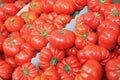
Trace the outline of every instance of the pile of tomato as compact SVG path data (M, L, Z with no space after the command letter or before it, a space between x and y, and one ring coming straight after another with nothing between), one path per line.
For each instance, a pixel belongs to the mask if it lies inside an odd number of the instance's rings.
M120 80L120 3L112 3L112 0L0 0L0 80ZM38 65L40 66L36 66L30 62L38 53L39 54ZM73 31L66 28L66 25L70 23L74 18L75 20L75 26L69 26L74 28L75 30ZM23 11L20 15L16 15L24 6L28 4L29 3L28 11ZM87 12L78 16L79 13L86 5L88 8ZM78 17L76 18L76 14Z

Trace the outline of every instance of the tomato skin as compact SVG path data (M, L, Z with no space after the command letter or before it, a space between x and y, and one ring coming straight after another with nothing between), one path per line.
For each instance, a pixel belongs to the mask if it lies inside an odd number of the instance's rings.
M64 58L62 61L57 64L57 71L60 76L60 78L61 80L65 80L66 78L70 78L70 80L74 80L74 78L80 71L81 65L78 60L77 57L73 56L69 56L69 57Z
M91 45L86 45L83 49L78 51L77 56L81 64L83 64L89 59L94 59L100 62L101 63L107 60L108 58L109 60L110 55L108 50L103 47L93 44L89 44Z
M7 19L4 24L6 28L9 32L13 32L18 31L21 29L24 24L24 20L19 16L12 16L8 18Z
M72 14L73 13L75 9L75 5L73 1L71 0L57 0L53 7L53 11L59 14L63 13L64 14Z
M120 35L118 38L118 45L120 45Z
M73 46L75 41L75 35L72 31L65 29L61 30L55 30L50 34L49 39L51 46L55 47L53 48L61 49L65 49L69 48ZM68 37L68 35L69 35L69 36Z
M20 16L23 18L26 23L31 23L35 21L38 17L38 14L35 12L30 11L26 12L22 12Z
M26 4L22 1L20 0L18 0L14 2L14 4L18 9L19 10L23 8Z
M20 46L25 42L24 39L23 39L19 37L15 38L6 38L3 43L3 51L5 55L9 57L13 57L17 54L18 54L20 50Z
M55 67L56 70L56 66L60 60L61 61L65 56L65 51L63 50L59 50L52 47L48 47L50 48L43 48L40 53L39 58L39 65L42 69L46 69L50 67L51 66Z
M0 19L1 21L5 21L8 17L5 12L1 7L0 10Z
M12 75L12 68L10 64L5 61L4 61L0 59L0 78L2 78L2 80L10 80Z
M107 80L119 80L120 78L119 73L120 75L119 69L120 71L120 56L117 56L119 57L109 60L106 64L106 68L105 69L107 77Z
M120 33L120 29L119 25L116 24L108 20L106 20L100 24L97 29L99 37L98 40L98 45L102 46L109 50L112 50L115 46L117 44L117 40Z
M105 1L101 0L87 0L87 4L89 9L95 12L99 12L99 13L103 14L106 9L106 7L112 3L112 0L103 0Z
M118 4L112 4L108 5L108 7L106 9L104 13L105 19L109 20L119 25L120 25L120 7L119 9L120 5Z
M18 8L13 4L15 3L4 3L2 7L2 8L5 12L7 14L11 16L17 15L15 14L18 12Z
M39 75L39 72L35 65L31 64L33 63L27 62L29 63L26 63L22 65L17 67L14 71L12 75L12 80L32 80L37 76Z
M75 80L101 80L103 75L103 72L102 67L99 62L93 59L88 60L84 65L83 63L83 65L81 69L80 68L80 72L75 78Z

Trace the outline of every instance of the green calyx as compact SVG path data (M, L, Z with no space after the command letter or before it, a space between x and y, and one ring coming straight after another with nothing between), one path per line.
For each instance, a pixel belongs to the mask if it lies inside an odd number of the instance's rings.
M71 70L69 66L68 65L64 65L64 69L66 72L70 72Z
M14 45L16 42L16 40L12 40L11 43L12 44Z
M24 19L28 18L28 14L27 12L24 16Z
M44 38L45 36L46 38L47 34L44 29L43 31L42 29L41 33Z
M50 62L52 65L56 65L57 63L57 59L54 57L53 57Z
M13 17L11 20L11 22L14 22L15 21Z
M36 4L32 4L32 8L36 8Z
M74 17L79 14L79 11L73 11L75 12L70 15L73 17Z
M60 30L60 34L64 34L65 33L64 30Z
M26 76L30 75L29 74L29 72L25 69L23 69L23 74Z
M86 38L87 37L87 33L84 33L83 36L83 38Z
M27 26L27 28L31 28L32 24L27 24L26 28Z
M118 16L119 14L119 12L115 9L113 12L114 17L115 16Z
M100 0L100 4L104 4L106 1L107 0Z

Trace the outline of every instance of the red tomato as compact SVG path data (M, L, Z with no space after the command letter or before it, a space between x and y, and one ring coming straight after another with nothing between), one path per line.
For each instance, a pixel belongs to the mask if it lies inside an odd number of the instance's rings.
M120 44L120 36L119 34L118 41L119 46Z
M11 3L15 1L16 0L0 0L4 3Z
M18 9L19 10L23 8L26 4L22 1L20 0L18 0L14 2L14 4Z
M4 61L0 59L0 79L3 80L10 80L12 75L12 69L11 65Z
M54 47L54 48L61 49L65 49L69 48L73 46L75 41L75 35L72 31L65 29L61 29L63 30L55 30L50 34L49 39L50 45ZM68 35L69 35L69 36L68 37Z
M119 56L116 58L112 59L107 62L105 70L106 71L107 79L108 80L119 80L120 78L120 74L119 76L120 72L119 73L120 69L120 56Z
M17 11L18 13L18 8L13 4L15 3L4 3L2 7L2 8L5 12L6 14L12 16L16 15Z
M35 57L36 51L35 50L30 43L27 42L21 45L21 49L15 56L15 61L17 65L21 65L25 63L30 62L33 57Z
M26 63L22 65L17 67L14 71L12 75L12 80L32 80L37 76L39 75L39 72L37 68L36 69L36 65L35 67L32 63L28 62L29 63Z
M99 62L93 59L88 60L85 64L84 64L80 70L80 73L76 76L74 80L101 80L103 75L103 72L102 67Z
M77 56L81 64L83 64L89 59L94 59L102 63L103 62L107 60L110 56L109 51L103 47L93 44L89 44L91 45L87 45L82 49L78 51Z
M112 5L108 5L108 7L106 9L104 13L105 19L109 20L116 23L120 25L120 4L110 4Z
M112 0L87 0L87 2L88 8L92 10L93 11L98 12L103 14L106 9L106 7L112 3Z
M4 40L3 47L3 51L5 55L9 57L13 57L20 52L21 48L20 50L20 46L24 43L24 39L20 38L22 37L19 37L15 38L7 38Z
M62 61L57 64L57 71L59 76L60 74L60 79L63 80L67 80L65 79L69 78L69 80L74 80L75 76L80 72L81 65L77 58L78 57L73 56L69 56L69 57L64 58Z
M0 9L0 19L1 21L5 21L8 17L4 10L1 8Z
M62 50L55 49L51 47L49 48L44 48L40 51L39 60L39 66L43 69L44 69L48 68L52 66L56 69L56 66L60 60L61 61L65 56L65 52Z
M120 35L120 29L119 25L116 24L108 20L103 21L100 25L99 25L97 29L99 37L98 40L98 45L99 45L109 50L112 50L115 46L117 43L118 36Z
M61 13L66 14L72 14L73 13L75 9L75 5L73 1L71 0L57 0L53 7L53 9L56 13L61 14Z
M66 55L68 56L72 55L77 56L78 49L74 46L73 47L66 49Z
M8 31L11 32L20 31L20 30L24 24L24 20L19 16L12 16L8 18L7 19L4 24Z
M28 12L22 12L20 16L23 18L26 23L31 23L35 21L38 17L38 14L36 12L30 11Z

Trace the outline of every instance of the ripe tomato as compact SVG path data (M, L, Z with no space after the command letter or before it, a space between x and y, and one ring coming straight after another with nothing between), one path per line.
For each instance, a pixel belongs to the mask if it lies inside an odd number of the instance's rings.
M16 0L2 0L3 3L11 3L15 1Z
M72 31L65 29L61 29L63 30L56 30L51 33L49 37L50 45L54 47L54 48L61 49L65 49L69 48L73 46L75 41L75 35ZM69 35L69 36L68 37L68 35Z
M83 65L81 69L80 68L80 73L78 74L77 75L74 80L101 80L103 75L103 72L102 67L99 62L93 59L88 60L84 65L83 63Z
M71 0L57 0L53 7L53 11L54 11L59 14L63 13L66 14L72 14L73 13L75 9L75 5L73 1Z
M5 55L9 57L13 57L20 52L21 48L20 50L20 46L24 43L24 39L20 37L16 37L18 38L6 38L3 43L3 51Z
M15 3L4 3L2 7L2 8L5 12L6 14L12 16L16 15L17 11L18 13L18 8L13 4Z
M74 46L73 47L66 49L66 55L68 56L72 55L77 56L78 49Z
M19 10L23 8L26 4L22 1L20 0L18 0L14 2L14 4L18 9Z
M32 80L37 76L39 75L39 72L35 65L31 64L33 63L27 62L29 63L26 63L22 65L17 67L14 71L12 75L12 80Z
M0 19L1 21L5 21L8 17L4 10L1 8L0 9Z
M2 77L2 80L10 80L12 75L12 68L10 64L0 59L0 80Z
M119 80L120 78L120 74L119 76L120 72L120 56L117 56L119 57L109 60L106 64L106 68L105 69L107 77L107 80Z
M57 71L59 76L60 74L60 79L63 80L67 80L65 79L69 78L69 80L74 80L75 76L80 72L81 65L77 58L78 57L73 56L69 56L69 57L64 58L62 61L57 64Z
M39 66L43 69L44 69L48 68L52 66L56 69L56 66L60 60L61 61L65 56L65 51L52 48L52 47L48 48L43 48L40 53L39 58Z
M12 16L6 19L4 24L6 28L9 32L13 32L20 31L20 30L24 24L24 20L19 16Z
M106 9L106 7L112 3L112 0L87 0L87 2L88 8L92 10L92 11L99 12L99 13L103 14Z
M120 36L119 34L118 41L119 46L120 44Z
M89 59L94 59L102 63L103 61L104 63L104 59L106 61L110 56L109 51L103 47L93 44L89 44L91 45L87 45L82 49L78 51L77 56L81 64L83 64Z

